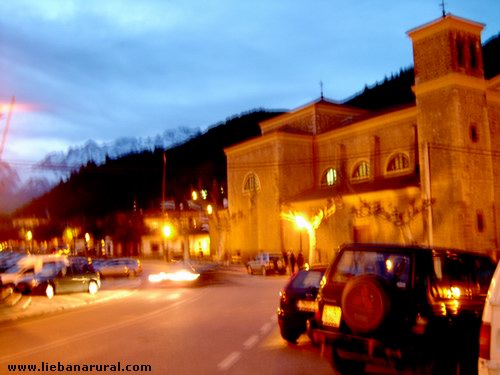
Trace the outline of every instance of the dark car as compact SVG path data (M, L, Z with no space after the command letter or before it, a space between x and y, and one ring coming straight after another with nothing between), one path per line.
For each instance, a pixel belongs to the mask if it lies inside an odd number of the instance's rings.
M332 347L332 362L335 369L342 374L363 374L366 364L388 366L397 370L412 369L414 373L429 374L477 374L480 323L486 295L496 265L487 255L457 250L408 246L373 244L353 244L343 246L325 274L324 281L318 293L318 311L311 323L314 327L313 335Z
M326 270L327 265L316 265L309 268L300 270L292 275L286 285L280 293L280 302L278 310L278 322L280 329L281 336L288 342L295 343L300 336L306 332L306 326L308 319L313 318L317 308L316 298L321 280Z
M99 289L101 284L99 274L89 267L84 267L76 265L68 265L61 263L59 264L49 264L36 274L22 278L17 282L16 289L20 292L26 294L43 294L50 298L57 294L81 292L87 292L94 295Z

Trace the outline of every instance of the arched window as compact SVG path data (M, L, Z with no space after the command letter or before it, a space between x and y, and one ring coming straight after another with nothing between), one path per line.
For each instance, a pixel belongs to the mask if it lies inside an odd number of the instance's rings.
M243 187L243 192L248 193L255 192L259 190L260 190L260 184L257 175L254 173L250 173L246 176L245 181Z
M397 153L391 157L387 165L386 171L389 173L396 172L398 172L406 170L410 168L410 164L408 156L403 153Z
M368 179L370 175L370 171L369 164L367 161L362 161L357 164L353 170L352 177L353 180L363 180Z
M323 175L321 182L321 186L324 187L332 186L336 184L338 176L337 171L335 168L328 168Z

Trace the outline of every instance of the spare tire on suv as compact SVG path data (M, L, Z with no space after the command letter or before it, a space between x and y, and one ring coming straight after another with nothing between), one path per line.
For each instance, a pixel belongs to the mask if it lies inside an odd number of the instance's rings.
M380 327L387 315L390 309L391 303L388 292L383 280L379 276L372 274L364 274L350 279L347 283L342 294L341 305L346 325L355 333L368 333L375 330Z
M480 320L488 288L496 266L491 258L481 253L461 250L413 246L357 243L342 246L326 272L317 296L318 308L313 319L308 323L314 337L332 348L332 366L342 374L362 373L366 365L389 366L396 370L411 370L415 373L430 374L469 374L472 368L477 368Z

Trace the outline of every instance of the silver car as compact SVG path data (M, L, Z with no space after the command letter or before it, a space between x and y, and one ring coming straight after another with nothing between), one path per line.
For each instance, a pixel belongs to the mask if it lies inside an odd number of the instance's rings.
M95 260L93 263L95 270L99 273L101 277L114 277L127 276L134 277L141 273L142 273L142 266L140 260L133 258L113 258L109 259Z

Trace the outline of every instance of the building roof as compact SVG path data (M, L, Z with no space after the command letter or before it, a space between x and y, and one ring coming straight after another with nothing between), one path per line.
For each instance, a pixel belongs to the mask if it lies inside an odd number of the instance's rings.
M283 203L285 204L290 203L295 203L319 200L343 196L378 192L386 190L400 189L412 187L420 188L420 176L416 173L412 173L410 174L378 179L374 181L361 182L352 184L349 182L332 186L333 187L317 188L286 199Z

